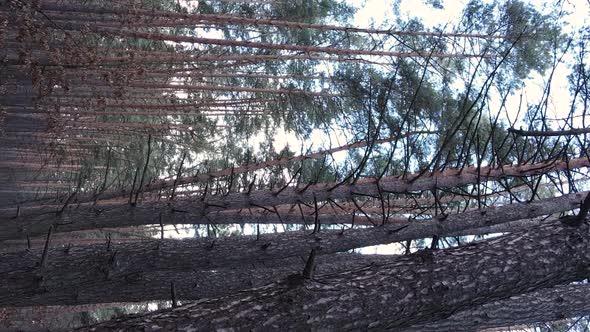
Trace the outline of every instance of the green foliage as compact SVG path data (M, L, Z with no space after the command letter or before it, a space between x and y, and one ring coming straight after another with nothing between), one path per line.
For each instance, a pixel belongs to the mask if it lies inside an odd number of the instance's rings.
M436 9L444 9L444 6L441 0L424 0L425 3L431 6Z
M504 65L499 73L498 81L509 86L516 86L529 76L530 71L542 73L552 65L553 58L552 54L565 47L567 40L561 36L560 27L556 25L556 13L543 15L530 4L517 0L502 2L485 3L478 0L472 0L467 5L463 14L463 20L460 25L461 29L467 32L477 32L495 35L504 36L505 40L499 48L491 45L485 45L489 48L497 48L496 59L492 58L487 61L495 66L501 57L507 56Z

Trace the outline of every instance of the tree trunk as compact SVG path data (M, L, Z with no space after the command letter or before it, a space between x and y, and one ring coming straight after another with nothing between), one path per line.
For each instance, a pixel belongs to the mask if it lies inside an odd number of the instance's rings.
M467 332L485 329L537 323L560 320L567 318L579 317L590 314L590 284L571 284L548 288L525 294L513 296L509 298L485 304L458 312L445 319L426 324L420 324L404 329L404 332L437 331L463 331Z
M433 134L437 132L425 131L415 131L406 133L372 141L364 140L329 149L307 154L289 157L281 157L274 159L220 170L204 174L197 174L193 176L184 176L179 178L163 179L154 181L148 184L143 192L154 191L171 188L174 185L180 186L182 185L204 183L213 179L228 176L252 172L274 166L312 159L318 159L331 154L338 152L350 150L354 148L364 147L370 144L378 144L390 142L416 134ZM102 200L128 196L132 189L131 187L120 190L106 192L94 197L91 195L78 196L78 201L82 202L93 201L96 199ZM128 111L127 114L135 114Z
M287 21L278 19L260 18L251 18L237 15L219 14L192 14L140 9L126 10L128 9L118 9L99 7L94 8L57 5L40 4L40 8L42 9L64 13L84 13L106 15L115 15L111 17L126 24L130 15L137 20L133 22L140 22L142 26L159 27L191 26L197 24L206 23L226 26L230 24L261 26L285 27L295 29L313 29L323 31L338 31L350 33L423 36L438 37L458 37L469 38L502 39L506 36L485 34L417 31L410 31L386 29L375 29L317 24L311 23ZM70 18L74 20L84 17L83 22L87 22L87 17L75 15ZM54 14L47 13L52 16Z
M557 130L553 131L549 130L544 131L526 130L510 128L509 127L508 132L513 133L519 136L549 137L561 136L574 135L579 135L586 134L590 133L590 128L575 128L567 130Z
M383 178L378 183L374 180L360 180L354 185L321 184L309 186L305 190L291 187L286 188L279 193L263 190L242 193L160 202L139 202L134 206L126 204L98 204L91 206L67 206L43 208L27 207L20 208L20 217L15 218L17 208L3 211L0 220L0 240L24 238L28 235L32 237L42 235L46 232L50 225L54 225L57 232L113 227L120 227L153 224L209 223L216 218L215 211L266 206L273 206L318 200L350 199L359 194L377 197L381 194L389 192L395 193L430 189L444 187L452 187L463 184L475 183L517 175L521 176L537 174L569 167L574 168L588 164L589 160L585 158L571 160L568 164L564 162L536 164L524 166L508 166L501 169L484 168L478 173L475 168L464 168L462 172L458 172L426 175L421 177L405 179L394 177ZM578 193L564 196L573 199L560 209L551 211L546 214L568 210L585 198ZM542 214L524 216L518 219L531 218Z
M451 249L436 251L429 250L397 258L388 263L376 264L363 269L319 277L310 280L292 276L281 281L228 296L201 300L172 310L166 310L139 317L130 317L118 319L81 330L86 331L124 330L128 331L159 330L216 330L236 328L253 331L266 330L378 330L399 331L416 324L443 319L462 309L586 278L590 270L590 230L586 221L579 227L564 227L557 222L519 233Z
M93 273L100 273L88 266L77 271L70 271L70 273L28 273L17 276L10 273L6 281L6 288L0 287L2 294L0 298L0 307L44 306L49 305L74 305L96 303L139 302L171 299L170 283L174 281L177 300L196 300L204 298L226 295L253 287L259 287L269 283L303 271L306 257L288 259L275 261L265 265L255 264L234 269L224 268L213 270L178 271L138 270L132 273L111 275L105 278L103 273L101 278L86 277ZM371 264L386 261L392 256L349 254L338 254L319 258L318 273L327 274L365 267ZM38 281L39 276L44 278Z
M212 239L173 240L149 241L51 249L45 254L40 249L0 255L0 271L4 277L0 290L0 298L21 298L33 301L44 293L61 293L63 288L69 288L80 280L89 285L94 284L108 286L111 282L136 278L143 275L145 271L173 271L177 273L197 270L218 269L270 262L286 258L299 259L308 255L313 249L320 256L359 247L421 238L455 232L461 228L475 228L518 219L534 214L543 215L551 205L544 201L534 203L492 208L483 211L473 211L449 216L443 221L435 219L428 221L389 225L378 227L340 231L325 231L313 234L302 232L293 232ZM553 206L567 206L567 199L552 202ZM58 301L77 301L78 295L69 299L60 297ZM46 255L45 267L41 269L37 266ZM46 294L47 299L53 294ZM59 285L57 289L51 285Z
M398 57L423 57L427 55L433 58L457 58L461 59L468 58L486 58L491 56L486 54L464 54L442 53L402 52L371 50L353 49L332 47L312 46L289 44L278 44L259 42L244 40L234 40L174 35L156 32L141 32L132 30L83 25L69 22L62 25L60 29L72 31L79 31L84 29L105 36L116 36L128 38L138 38L156 41L168 41L178 43L188 43L252 48L261 49L280 50L310 53L321 53L341 55L368 55Z

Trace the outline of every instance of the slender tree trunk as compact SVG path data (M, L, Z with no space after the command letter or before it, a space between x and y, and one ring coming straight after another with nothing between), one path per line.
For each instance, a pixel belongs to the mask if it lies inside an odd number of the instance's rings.
M590 133L590 128L577 128L566 130L561 130L553 131L549 130L545 131L523 130L519 129L509 128L508 131L515 134L519 136L524 136L547 137L561 136L574 135L579 135L586 134Z
M349 200L358 195L379 197L384 193L400 193L472 184L514 176L527 176L543 174L547 172L588 166L590 161L584 157L566 162L561 161L496 168L485 167L478 169L474 167L469 167L422 175L408 175L405 179L400 177L385 177L378 181L374 179L362 179L353 184L342 184L326 183L309 186L303 189L288 187L279 192L265 190L214 196L189 198L180 200L160 202L139 202L134 206L123 204L98 204L91 206L63 206L59 209L27 207L20 210L20 216L15 219L16 207L13 214L7 211L10 216L3 216L0 221L0 240L23 238L27 235L36 236L45 233L50 225L56 225L56 231L80 230L94 228L114 227L151 224L159 224L161 219L165 224L196 223L207 223L213 212L265 206L277 206L283 204L297 204L301 202L336 200Z
M454 58L489 57L489 55L483 54L457 54L439 53L425 54L418 52L401 52L370 50L350 49L331 47L312 46L268 43L242 40L234 40L174 35L155 32L143 32L113 28L90 26L85 26L78 24L70 23L66 23L61 26L62 29L76 31L84 29L96 33L107 36L118 36L128 38L139 38L157 41L169 41L179 43L193 43L223 46L245 47L250 48L280 50L293 51L297 51L309 53L321 53L343 55L368 55L398 57L421 57L428 56L434 58Z
M424 131L418 131L414 132L409 132L404 134L376 140L372 141L363 140L325 150L292 157L282 157L275 159L231 168L227 168L217 171L205 174L197 174L193 176L184 176L179 178L165 179L154 181L145 186L144 192L155 191L163 189L171 188L174 184L179 186L189 184L205 183L210 180L221 177L251 172L279 165L285 165L289 163L313 159L318 159L330 154L338 152L345 151L355 148L364 147L370 144L378 144L390 142L413 135L420 134L431 134L436 132ZM78 197L78 201L83 202L96 199L103 200L127 196L131 189L130 187L125 189L103 193L96 197L88 196Z
M263 93L285 95L303 95L317 97L338 97L342 95L325 92L315 92L293 89L281 89L259 88L236 86L208 85L190 85L180 84L176 85L172 84L136 82L135 82L124 86L127 88L136 88L138 92L144 89L153 93L159 91L163 92L178 91L217 91L242 92ZM107 91L113 91L113 93L117 91L118 87L104 84L100 86L89 86L95 89L107 89Z
M45 106L50 106L63 108L74 107L72 108L94 107L101 110L104 109L125 108L146 110L147 109L154 109L158 110L169 109L180 111L186 109L196 111L202 110L205 107L225 107L235 105L241 106L243 104L251 105L260 102L276 102L276 100L271 99L265 100L255 99L251 102L248 100L230 103L231 102L214 102L192 103L189 101L180 101L173 103L134 103L130 102L124 103L100 103L95 101L89 100L87 102L57 101L49 100L45 101ZM84 114L85 110L78 110L79 113ZM35 109L31 108L31 112ZM46 112L43 109L42 112Z
M221 24L225 27L229 24L240 24L245 25L283 27L297 29L313 29L323 31L340 31L350 33L361 33L374 34L446 37L483 38L488 39L505 38L505 36L485 34L453 33L418 31L404 31L388 29L376 29L328 25L300 22L296 22L264 18L251 18L242 16L222 14L192 14L158 11L136 9L132 10L120 10L111 8L99 7L93 8L42 4L40 8L43 9L65 13L69 12L95 14L112 14L126 22L126 16L142 18L144 26L184 26L205 23ZM70 16L74 19L78 19L86 16ZM142 22L140 18L134 21ZM155 21L154 17L159 17Z
M168 55L155 56L150 54L133 56L129 56L86 58L70 58L63 60L59 63L56 63L50 59L39 59L39 62L46 65L67 65L88 63L88 64L105 66L112 65L119 65L123 64L127 65L152 63L161 65L166 64L179 64L188 63L211 62L240 61L247 61L251 64L260 63L271 61L304 60L316 60L336 62L356 62L364 60L356 57L330 56L326 56L309 54L297 55L266 55L252 54L230 55L205 55L200 56L169 53ZM121 84L121 82L116 83Z
M477 222L469 226L465 224L455 225L455 231L449 228L444 230L437 230L436 222L431 220L409 221L408 218L392 217L386 218L386 224L395 228L404 226L413 227L417 224L424 229L422 234L427 237L434 235L459 236L466 235L478 235L494 233L510 232L524 229L542 223L545 217L533 218L537 216L556 213L573 209L579 205L580 196L576 194L570 194L566 197L546 199L523 209L520 214L506 218L501 215L494 221L495 217L482 219L476 218ZM213 213L203 223L220 225L229 224L292 224L313 227L315 221L315 215L286 213L281 212L280 216L266 212L266 214L252 214L245 212L228 212ZM379 215L368 216L347 214L320 214L317 221L324 225L340 225L348 228L351 224L371 226L380 225L383 220L383 216ZM466 218L488 213L487 209L474 211L468 214L450 215L445 221L447 223ZM75 224L67 224L58 226L61 231L76 231L80 225L85 223L77 223ZM30 234L42 235L48 228L43 229L43 224L30 229ZM104 227L123 227L122 224L113 223ZM0 209L1 213L9 213L13 208ZM200 220L190 219L183 222L191 224ZM87 229L91 229L95 226L92 222L86 225ZM140 222L133 225L128 224L127 226L137 226L144 225ZM167 225L171 222L162 220L162 225ZM337 233L332 231L326 231L321 234L332 232ZM0 231L4 229L0 225Z
M237 328L251 330L322 330L337 329L341 331L373 329L377 330L400 331L418 323L422 324L446 318L458 310L586 278L590 270L590 230L586 221L581 227L564 227L558 223L534 228L524 233L515 233L498 238L451 249L436 251L429 250L397 258L388 263L376 264L363 269L309 279L294 276L265 286L223 297L217 297L190 303L180 308L157 312L138 317L132 316L81 329L81 331L104 331L115 330L138 331L148 329L165 331L194 329L199 330L214 330Z

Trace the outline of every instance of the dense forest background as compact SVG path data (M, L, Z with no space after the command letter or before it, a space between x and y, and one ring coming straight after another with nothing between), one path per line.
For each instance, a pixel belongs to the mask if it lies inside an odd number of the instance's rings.
M368 13L343 0L223 0L201 1L145 0L0 0L0 319L0 330L62 330L93 325L100 330L147 328L211 330L237 326L254 329L421 330L467 331L513 327L543 331L586 331L590 312L590 236L587 215L590 208L587 109L590 98L588 55L590 3L586 1L410 1L388 1L383 22L356 26Z

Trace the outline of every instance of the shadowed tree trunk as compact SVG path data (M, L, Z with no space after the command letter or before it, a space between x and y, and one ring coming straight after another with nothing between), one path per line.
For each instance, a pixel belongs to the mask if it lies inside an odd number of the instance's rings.
M124 285L144 282L143 286L159 284L168 277L160 275L155 271L167 271L173 275L183 272L234 267L269 262L286 258L299 259L314 250L319 256L365 246L417 239L437 235L453 234L466 229L479 229L488 230L491 225L501 225L509 221L544 215L560 210L575 208L583 195L579 193L527 204L517 204L474 211L448 216L445 220L435 219L392 224L378 227L340 231L323 231L318 233L292 232L212 239L170 240L99 244L85 246L48 249L45 255L43 250L8 253L0 255L0 271L5 277L0 290L0 298L10 299L6 304L15 304L15 299L21 299L22 305L65 303L88 303L89 299L98 300L94 295L84 295L84 286L75 287L81 279L89 287L112 289L109 293L119 293L115 301L132 301L147 295L129 295L124 290L142 292L141 288L133 290L127 289ZM38 267L44 256L48 257L43 268ZM530 225L529 220L524 222L524 228ZM516 224L513 229L523 225ZM511 231L509 227L502 231Z
M48 249L48 264L43 270L43 275L61 280L82 277L76 274L83 273L86 280L93 280L133 274L139 271L158 270L190 271L194 269L221 268L275 260L284 258L305 256L314 248L319 255L323 255L365 246L397 242L435 236L453 235L461 231L545 215L578 207L584 193L577 193L526 204L518 204L471 211L446 217L427 220L393 224L362 229L334 230L313 233L301 231L214 239L166 240L104 245L93 245L63 249ZM0 256L0 271L7 275L26 275L32 271L42 255L41 250L33 250L25 253L8 253ZM7 278L3 290L9 292L23 284L23 279L16 277L11 279ZM81 265L86 267L83 271L79 271Z
M142 302L171 299L170 283L174 281L177 300L197 300L202 298L226 295L254 287L259 287L274 281L303 272L306 257L295 258L275 261L265 264L253 264L236 268L222 268L214 270L170 271L136 270L132 273L104 275L89 266L86 271L57 274L35 274L21 275L20 280L16 281L11 277L7 277L7 286L13 289L2 288L2 293L11 293L0 298L0 307L9 307L57 305L74 305L95 303ZM317 258L319 264L317 272L326 274L364 267L374 263L385 262L393 256L349 254L340 254ZM100 278L85 278L90 273L99 273ZM44 276L41 282L37 279L40 275Z
M190 303L182 307L137 317L126 317L80 330L85 331L102 331L117 330L140 331L146 329L168 331L180 329L211 330L227 329L238 326L242 329L255 330L304 330L315 329L364 330L369 329L399 331L416 324L444 319L461 309L507 298L516 295L583 279L588 276L590 265L590 230L586 221L580 227L565 227L556 223L457 248L437 251L429 250L393 259L389 263L377 264L362 269L309 279L294 276L265 286L223 297L212 298Z
M571 284L552 287L521 295L516 295L506 299L488 303L456 313L448 318L427 324L417 325L404 329L405 332L433 331L474 331L483 329L504 327L550 321L561 320L567 318L584 316L590 314L590 284Z

